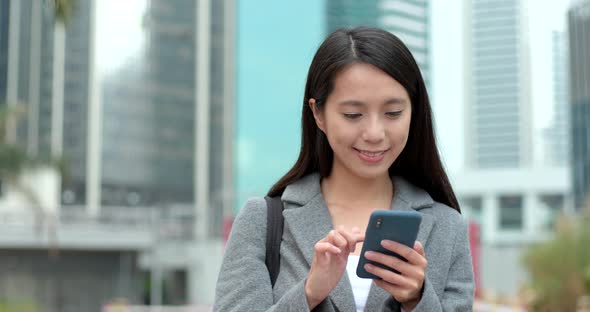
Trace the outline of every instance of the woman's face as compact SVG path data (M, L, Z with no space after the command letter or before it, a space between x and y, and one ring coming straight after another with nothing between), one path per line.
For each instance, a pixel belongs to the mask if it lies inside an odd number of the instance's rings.
M326 135L330 145L334 152L334 158L332 172L343 170L348 173L366 179L378 178L388 174L388 170L403 150L408 138L411 116L411 105L409 96L404 87L390 76L373 65L358 63L346 68L337 75L334 84L334 89L327 99L323 110L315 110L315 100L311 99L310 104L318 126Z

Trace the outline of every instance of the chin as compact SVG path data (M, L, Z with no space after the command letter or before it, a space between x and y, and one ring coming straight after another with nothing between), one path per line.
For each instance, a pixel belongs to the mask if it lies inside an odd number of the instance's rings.
M384 176L389 176L389 167L383 168L368 168L356 167L352 172L357 176L364 179L371 180L381 178Z

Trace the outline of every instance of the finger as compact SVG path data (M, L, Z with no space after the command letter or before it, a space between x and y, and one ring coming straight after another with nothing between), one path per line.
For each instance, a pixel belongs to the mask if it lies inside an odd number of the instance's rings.
M382 280L374 279L374 283L378 286L386 291L395 297L399 297L402 289L401 287L388 283Z
M399 301L404 301L409 297L410 293L410 291L406 289L400 287L386 282L387 281L379 280L374 280L375 284L389 293L395 298Z
M424 249L422 245L419 241L416 241L414 245L414 250L416 250L421 256L425 257L425 253Z
M365 234L361 232L359 228L357 227L353 227L352 230L352 235L353 233L356 237L357 243L359 242L363 242L365 238Z
M399 287L379 279L375 279L373 280L376 285L382 288L391 293L397 291L395 290L400 289Z
M404 258L409 262L413 264L418 265L425 268L427 264L425 257L421 255L415 250L397 242L389 240L383 240L381 243L382 246L387 249L396 253Z
M396 270L402 273L402 275L419 277L420 275L415 272L420 269L416 266L395 257L378 252L371 251L367 251L364 255L368 260L379 263Z
M339 248L330 243L326 242L318 242L314 247L315 253L318 254L324 253L339 254L343 251Z
M352 252L354 251L357 243L358 243L358 239L357 235L355 235L344 230L339 228L337 231L338 233L344 237L347 241L349 250Z
M404 276L408 277L417 281L420 283L425 279L425 269L417 265L411 264L396 257L373 251L369 251L364 254L367 259L375 262L380 263L386 266L396 270Z
M402 288L409 288L416 287L417 283L397 273L369 264L365 264L365 269L368 272L373 274L379 277L385 281L391 284L398 286Z
M348 248L348 242L339 232L335 230L331 230L329 235L330 235L332 239L332 243L339 248L342 249Z

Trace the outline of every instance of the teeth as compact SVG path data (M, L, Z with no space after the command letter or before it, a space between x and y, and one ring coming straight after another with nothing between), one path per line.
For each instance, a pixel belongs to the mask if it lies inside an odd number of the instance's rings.
M374 153L363 151L359 151L363 154L370 157L376 157L381 155L385 152L383 151Z

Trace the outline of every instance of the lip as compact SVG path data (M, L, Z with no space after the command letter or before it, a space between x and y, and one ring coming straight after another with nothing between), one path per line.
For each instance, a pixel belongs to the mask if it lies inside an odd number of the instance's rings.
M362 150L355 148L353 148L357 153L360 159L366 162L371 163L377 163L383 160L387 151L390 149L372 151L366 150ZM370 156L364 153L380 153L379 155L375 156Z

